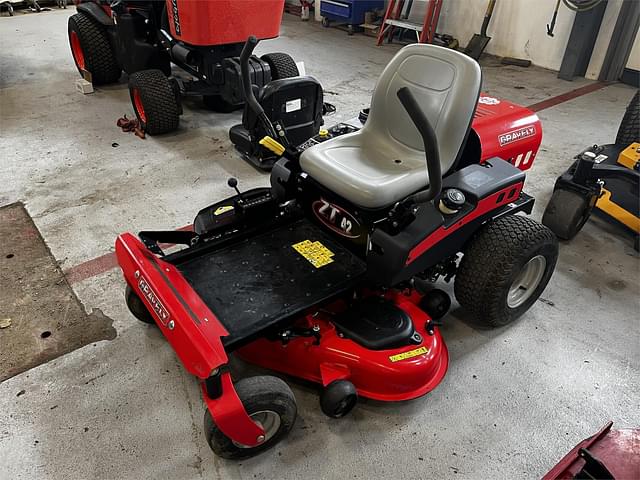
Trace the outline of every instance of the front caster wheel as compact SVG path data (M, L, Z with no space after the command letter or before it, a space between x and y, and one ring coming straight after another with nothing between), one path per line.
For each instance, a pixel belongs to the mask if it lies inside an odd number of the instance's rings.
M149 324L155 324L155 320L145 306L143 302L133 289L128 285L127 286L125 292L125 298L127 306L132 314L139 320L144 323Z
M161 70L151 69L133 73L129 78L129 88L131 100L137 117L143 130L150 135L156 135L170 132L176 130L179 124L180 106L176 92L170 81Z
M558 255L558 244L555 235L545 226L527 217L513 215L509 215L492 221L482 228L464 249L464 256L461 261L455 280L454 289L456 298L460 304L486 326L495 327L503 326L515 320L530 308L544 290L553 273Z
M286 383L280 379L272 376L257 376L243 379L237 382L234 387L249 416L265 430L265 439L260 445L252 447L236 443L219 430L207 409L204 415L204 429L207 440L211 448L218 456L228 459L240 459L252 457L272 447L285 437L293 426L297 413L296 401L292 391Z
M322 19L321 23L324 28L328 28L330 25L330 20L326 17L322 17Z
M560 238L564 240L571 240L582 228L590 216L595 202L595 198L591 201L589 197L570 190L557 189L553 193L552 197L543 214L542 223L548 227Z
M330 383L323 392L320 399L321 407L324 414L332 418L341 418L348 414L355 406L357 402L357 393L354 385L350 382L346 380L337 380Z
M436 321L442 319L449 311L451 304L451 299L447 293L440 289L434 289L427 292L421 300L419 304L420 308L430 316L432 320Z

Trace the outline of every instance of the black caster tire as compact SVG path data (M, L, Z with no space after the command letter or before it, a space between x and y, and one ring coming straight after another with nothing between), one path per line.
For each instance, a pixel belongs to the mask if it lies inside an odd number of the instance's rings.
M436 321L442 319L449 311L451 304L451 300L448 294L442 290L438 289L434 289L427 292L421 300L419 305L421 309L429 315L431 319Z
M293 426L297 415L297 407L295 398L292 391L286 383L280 379L272 376L256 376L239 380L234 387L248 414L265 429L265 441L259 445L254 447L239 445L226 436L218 429L208 409L205 410L204 419L204 431L209 445L215 454L223 458L236 460L252 457L274 446L288 434Z
M321 23L324 28L329 28L330 26L330 20L328 18L324 17L322 17L322 19Z
M352 25L348 25L347 28L347 32L349 36L355 35L354 34L354 26Z
M478 322L488 327L501 327L514 321L530 308L544 290L553 273L558 255L558 242L552 231L545 226L527 217L515 215L509 215L492 221L483 227L466 246L455 278L454 289L455 295L460 305L475 316Z
M634 95L627 108L618 130L616 138L616 144L625 146L625 147L634 142L640 142L640 91Z
M147 309L144 303L132 288L128 284L125 291L125 298L127 306L131 313L140 321L147 324L151 324L155 325L156 323L153 317Z
M152 136L171 132L177 129L179 124L180 104L174 88L169 80L161 70L151 69L132 73L129 78L129 88L131 101L142 130Z
M271 79L274 80L296 77L300 75L297 65L291 56L285 53L270 53L262 56L261 59L269 65L271 72Z
M358 398L355 386L349 380L337 380L330 383L321 394L320 401L321 408L324 414L332 418L340 418L345 416L354 408L357 403Z
M107 33L104 27L96 22L89 16L81 11L70 17L68 21L68 35L73 58L77 68L81 75L83 70L90 72L92 77L92 83L96 85L114 83L120 78L122 71L117 61L108 39Z
M207 95L203 97L203 103L206 108L220 113L230 113L239 109L244 105L242 104L233 104L224 100L221 95Z
M567 240L573 239L582 228L589 218L592 211L594 202L587 197L571 190L559 189L555 189L542 217L542 223L553 231L560 239Z

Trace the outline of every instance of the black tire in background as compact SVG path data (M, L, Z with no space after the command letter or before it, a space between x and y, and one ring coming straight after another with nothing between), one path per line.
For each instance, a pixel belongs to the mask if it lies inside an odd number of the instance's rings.
M616 144L626 146L634 142L640 142L640 99L639 97L640 91L637 91L627 107L616 136Z
M120 78L122 71L118 64L104 27L96 22L89 16L81 11L70 17L68 21L68 36L75 64L81 74L83 69L91 73L93 84L97 85L113 83ZM80 47L81 56L77 54Z
M127 284L125 292L125 298L127 306L131 313L139 320L144 323L149 324L156 324L155 320L147 309L143 302L133 289Z
M143 130L150 135L157 135L166 133L176 130L179 124L180 104L175 92L169 80L161 70L151 69L133 73L129 77L129 88L131 100L137 117Z
M543 225L527 217L515 215L509 215L492 221L484 226L466 246L455 278L454 289L455 295L461 306L474 315L479 322L490 327L500 327L512 322L522 315L538 298L545 288L553 273L558 255L558 242L553 232ZM527 296L522 298L522 303L510 307L509 300L510 292L521 276L534 261L541 264L540 277L533 282Z
M564 240L571 240L582 228L589 218L593 208L593 205L589 198L571 190L555 189L542 217L542 223L549 228L560 238Z
M267 63L270 67L272 80L296 77L300 75L297 65L291 56L285 53L270 53L262 56L261 59Z
M220 95L204 95L203 98L203 103L206 108L220 113L229 113L239 109L243 107L243 104L233 104L227 101Z
M220 431L213 420L208 409L205 410L204 419L204 429L207 440L211 448L218 456L228 459L238 459L249 458L270 448L276 444L287 435L293 426L297 413L297 407L294 395L288 385L281 379L271 376L257 376L242 379L236 383L234 387L246 411L253 419L261 422L266 434L265 442L252 448L238 445ZM270 419L278 419L277 425L272 423L266 424ZM268 416L264 416L268 412Z

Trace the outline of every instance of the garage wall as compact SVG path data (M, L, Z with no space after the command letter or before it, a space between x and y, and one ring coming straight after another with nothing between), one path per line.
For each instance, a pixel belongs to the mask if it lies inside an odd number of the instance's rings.
M635 41L631 52L630 57L627 63L626 68L635 70L640 71L640 30L636 35Z
M574 12L561 5L553 38L546 35L546 24L550 22L555 5L556 0L498 0L488 32L492 38L485 52L499 56L508 56L532 60L532 64L555 70L559 70L575 16ZM479 33L488 0L444 0L439 26L439 32L451 34L459 39L461 45L465 46L474 33ZM603 21L587 72L587 78L597 79L622 2L622 0L609 0ZM426 0L415 0L413 5L411 19L421 22L426 8ZM633 51L639 57L639 47ZM322 0L315 0L317 4ZM298 0L286 0L294 2Z

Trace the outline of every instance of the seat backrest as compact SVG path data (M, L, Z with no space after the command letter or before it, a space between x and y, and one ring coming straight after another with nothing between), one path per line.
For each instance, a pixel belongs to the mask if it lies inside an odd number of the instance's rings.
M454 165L468 133L480 93L481 83L481 71L477 62L464 54L447 48L423 44L413 44L402 48L385 68L376 85L373 96L369 116L363 129L363 133L389 139L415 150L424 151L423 141L417 129L397 97L398 90L403 87L409 87L435 131L438 141L441 165L443 174L449 171Z
M289 142L294 145L299 145L317 134L322 124L323 92L321 85L317 80L309 76L273 80L259 90L256 96L266 114L272 122L281 122L285 129ZM246 104L243 119L243 124L247 130L251 131L257 126L257 118L255 114Z

